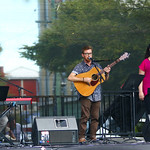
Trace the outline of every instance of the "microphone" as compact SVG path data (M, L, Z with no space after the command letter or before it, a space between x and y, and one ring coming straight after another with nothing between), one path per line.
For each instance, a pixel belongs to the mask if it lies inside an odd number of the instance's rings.
M94 60L90 57L87 58L92 61Z

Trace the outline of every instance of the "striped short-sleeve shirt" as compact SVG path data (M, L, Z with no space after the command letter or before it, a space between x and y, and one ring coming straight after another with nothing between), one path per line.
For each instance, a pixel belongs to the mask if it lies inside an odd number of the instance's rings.
M94 62L90 65L92 66L88 66L83 60L82 62L76 65L72 71L74 73L77 75L78 74L90 71L94 66L95 68L95 66L101 69L103 68L99 65L101 64L95 63ZM102 100L101 99L101 85L99 84L91 95L86 98L89 99L94 102ZM79 98L84 97L77 91Z

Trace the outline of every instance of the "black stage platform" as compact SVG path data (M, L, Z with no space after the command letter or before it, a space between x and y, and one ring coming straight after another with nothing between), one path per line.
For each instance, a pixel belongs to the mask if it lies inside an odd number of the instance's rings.
M94 143L81 144L71 145L73 144L67 145L59 145L39 146L35 146L28 144L29 145L21 144L13 143L16 145L12 146L7 143L0 143L0 149L5 150L37 150L88 150L86 149L91 150L150 150L150 143L148 143L141 141L137 141L131 142L130 140L127 142L119 143L104 143L103 141L99 141Z

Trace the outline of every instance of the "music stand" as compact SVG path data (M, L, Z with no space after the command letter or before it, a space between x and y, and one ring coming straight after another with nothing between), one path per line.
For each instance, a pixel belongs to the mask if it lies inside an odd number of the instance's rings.
M0 101L2 101L4 103L7 97L8 92L9 88L9 86L0 86ZM10 110L11 108L15 106L15 103L10 103L7 109L0 114L0 118L4 117ZM5 140L11 145L15 145L14 144L11 139L6 138L4 134L2 133L3 129L0 133L0 136Z
M122 89L123 90L137 90L139 85L140 85L140 84L144 77L144 75L134 74L130 74L123 86Z
M144 75L134 74L130 74L128 78L124 84L122 88L122 90L127 90L132 91L132 101L133 115L133 137L135 137L135 93L138 89L138 88L144 77Z
M0 101L5 101L6 100L9 88L9 86L0 86Z

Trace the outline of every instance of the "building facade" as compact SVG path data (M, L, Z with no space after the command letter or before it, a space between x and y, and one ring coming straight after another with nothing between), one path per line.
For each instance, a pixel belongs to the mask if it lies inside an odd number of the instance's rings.
M17 68L13 70L6 74L5 75L6 80L7 78L6 83L6 85L9 86L9 92L8 96L38 96L39 94L39 73L36 71L23 67L18 67L20 68Z

